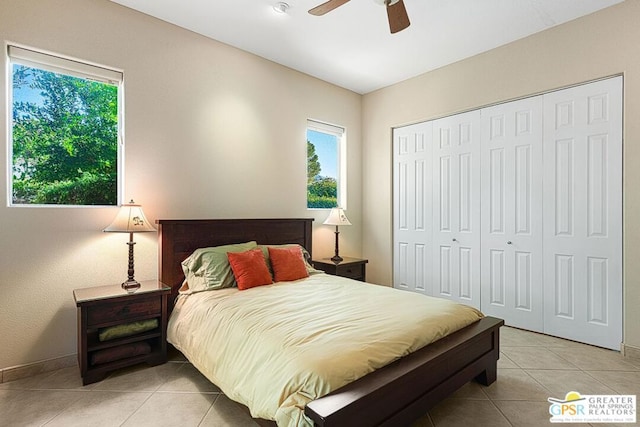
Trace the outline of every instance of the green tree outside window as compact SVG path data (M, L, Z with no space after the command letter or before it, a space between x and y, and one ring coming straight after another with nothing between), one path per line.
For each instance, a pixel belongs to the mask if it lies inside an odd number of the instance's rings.
M316 129L309 128L307 131L307 208L326 209L338 206L338 181L337 179L339 167L338 161L339 137L335 134L328 132L323 132Z
M118 205L118 86L19 64L12 64L12 204L98 205Z

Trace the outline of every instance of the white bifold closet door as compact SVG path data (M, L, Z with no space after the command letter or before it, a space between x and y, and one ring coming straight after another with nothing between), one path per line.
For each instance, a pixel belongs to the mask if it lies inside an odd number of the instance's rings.
M509 320L509 325L543 332L542 217L542 123L542 95L486 108L482 110L482 230L481 234L482 310L486 314Z
M433 254L432 277L433 295L450 299L480 308L480 133L480 111L477 110L443 118L433 121L433 193L432 197L433 211Z
M393 152L394 164L394 286L398 288L432 295L432 282L430 278L432 255L431 232L432 223L431 180L432 122L424 122L394 130Z
M622 335L622 76L546 94L544 98L544 225L544 287L545 333L619 350Z
M502 318L509 325L618 350L622 340L622 77L615 77L414 125L394 129L394 287L451 299L480 308L484 313Z

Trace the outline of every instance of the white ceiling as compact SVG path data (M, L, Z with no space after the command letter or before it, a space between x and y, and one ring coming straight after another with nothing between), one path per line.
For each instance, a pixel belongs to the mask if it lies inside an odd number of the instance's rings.
M392 35L389 31L385 8L375 0L353 0L321 17L312 16L306 11L325 0L284 0L291 6L286 14L277 14L272 7L278 0L110 0L115 2L332 83L362 94L384 87L491 49L621 2L624 0L403 0L412 23L408 29Z

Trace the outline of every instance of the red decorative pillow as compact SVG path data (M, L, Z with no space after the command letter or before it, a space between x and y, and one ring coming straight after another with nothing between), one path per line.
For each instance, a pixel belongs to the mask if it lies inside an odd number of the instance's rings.
M238 286L239 290L245 290L254 287L272 284L272 279L262 252L260 248L242 252L228 252L227 256Z
M280 248L268 247L269 256L274 276L275 282L286 281L291 281L301 279L309 276L304 260L300 246L298 246Z

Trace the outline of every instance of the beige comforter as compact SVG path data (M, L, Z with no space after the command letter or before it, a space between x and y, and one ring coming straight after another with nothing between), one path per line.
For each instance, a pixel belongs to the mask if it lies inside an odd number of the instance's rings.
M236 288L210 291L180 296L169 322L168 340L230 398L247 406L254 417L275 420L279 426L306 426L312 424L303 414L304 407L310 401L322 396L438 339L480 319L483 314L472 308L445 300L322 274L316 274L300 281L279 283L240 291Z

